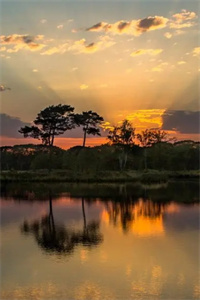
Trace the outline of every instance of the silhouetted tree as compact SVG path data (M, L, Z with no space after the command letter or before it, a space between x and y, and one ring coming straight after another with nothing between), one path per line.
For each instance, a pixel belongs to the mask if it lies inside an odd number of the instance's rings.
M144 157L145 169L147 169L147 147L153 146L152 145L154 142L154 138L153 131L149 129L147 129L143 131L139 134L137 134L137 137L141 145L144 149Z
M129 145L133 144L133 142L135 135L135 129L129 121L125 119L126 120L123 120L122 124L117 126L114 126L112 130L109 131L108 139L110 140L111 144L116 144Z
M19 131L20 133L24 135L25 139L27 137L31 137L37 139L41 139L43 144L44 144L48 146L53 146L55 136L63 134L66 130L69 130L75 127L74 123L73 122L72 113L75 109L69 105L62 105L60 104L55 106L53 105L46 108L39 113L36 118L33 122L35 126L28 126L22 127Z
M74 121L77 126L82 126L84 134L83 141L83 147L85 147L86 140L86 136L87 134L98 135L100 136L101 135L100 131L99 126L104 120L103 117L99 116L96 112L90 111L86 111L88 112L84 112L81 114L75 114L74 117Z
M118 126L114 126L112 130L109 131L108 138L110 140L111 144L116 145L119 153L118 154L120 168L121 170L125 168L126 166L128 155L129 146L133 145L134 143L135 133L135 129L129 121L125 119L122 123L122 124Z
M137 133L137 138L144 149L144 157L145 169L147 169L147 148L152 146L152 145L166 141L170 141L170 139L168 139L167 132L163 131L159 129L147 129L138 134Z

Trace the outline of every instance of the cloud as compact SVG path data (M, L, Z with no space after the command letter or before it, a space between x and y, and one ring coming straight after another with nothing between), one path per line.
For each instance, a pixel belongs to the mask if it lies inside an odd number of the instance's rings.
M196 19L197 17L196 13L194 12L190 12L184 9L180 12L182 13L177 13L173 15L173 19L174 18L179 22L181 22L187 20Z
M167 39L171 39L172 35L170 32L166 32L164 35Z
M37 42L41 40L45 37L42 35L31 36L27 34L25 35L13 34L8 36L2 35L0 37L0 43L3 45L8 45L6 46L14 45L14 48L10 48L6 51L9 53L17 52L22 49L26 49L32 51L36 51L40 50L46 46Z
M46 19L42 19L41 18L40 23L44 24L48 21Z
M180 65L186 64L186 62L184 61L178 61L177 64Z
M137 50L133 52L132 52L130 56L134 56L133 57L146 54L151 55L157 55L163 52L163 49L139 49Z
M39 54L43 55L47 55L60 54L64 54L67 50L68 52L69 44L70 43L66 43L53 47L50 48Z
M163 67L168 65L168 63L167 62L163 62L158 65L152 68L151 71L155 72L159 72L163 71Z
M6 47L0 47L0 52L6 51Z
M69 49L70 51L74 51L78 53L83 53L88 54L103 50L110 47L114 45L115 43L112 38L111 38L107 36L100 36L98 41L87 44L86 40L84 39L74 42L74 43Z
M200 54L200 47L195 47L192 52L193 56L199 56Z
M162 129L165 130L176 130L182 133L192 134L196 134L200 132L200 111L194 111L196 112L188 111L184 111L166 110L162 117L163 118L163 122Z
M193 22L179 23L174 22L176 23L171 22L169 27L173 29L176 29L189 28L195 25L195 23Z
M89 86L85 84L81 84L80 87L81 90L85 90L89 88Z
M191 27L195 25L195 22L191 21L197 18L197 16L195 12L190 12L184 9L179 13L177 13L172 16L173 19L171 20L170 25L169 23L170 28L177 28L175 29L187 28Z
M100 36L97 42L87 43L85 39L81 39L76 41L70 41L70 39L67 43L59 45L60 46L50 48L40 54L42 55L46 55L59 54L63 54L68 51L74 52L77 54L83 53L88 54L103 50L110 47L114 45L115 43L112 38L111 38L108 36Z
M4 114L0 114L0 119L1 129L1 133L0 131L1 136L11 137L15 138L19 138L23 136L17 131L20 129L20 128L31 124L26 123L22 121L18 118L10 116L11 115Z
M63 29L64 25L62 24L61 24L57 26L57 29Z
M156 16L154 17L148 17L144 19L138 21L137 24L137 31L141 32L142 33L147 31L154 30L166 27L166 25L168 21L168 19L161 16Z
M12 89L3 85L0 85L0 92L3 92L7 90L11 90Z
M168 19L161 16L156 16L152 17L150 16L148 17L143 19L127 21L122 20L118 21L115 23L111 24L104 22L100 22L86 29L88 31L95 32L99 32L104 31L108 33L123 34L127 34L137 36L145 32L162 28L166 27L166 25L168 21Z

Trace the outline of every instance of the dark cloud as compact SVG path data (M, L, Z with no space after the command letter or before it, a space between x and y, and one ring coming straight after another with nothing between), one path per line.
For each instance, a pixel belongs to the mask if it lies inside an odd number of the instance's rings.
M179 111L171 110L166 110L162 117L163 118L163 122L162 129L165 130L176 130L180 132L180 133L189 134L196 134L200 133L200 111L194 111L196 112L189 111L185 111L177 110Z
M168 22L168 19L161 16L157 16L153 17L149 17L142 19L137 22L137 27L136 25L137 31L141 32L145 32L150 30L154 30L156 29L165 27L167 22Z
M26 125L31 125L27 123L25 123L18 118L9 116L10 115L4 114L0 114L0 132L1 136L3 136L15 138L21 138L22 136L18 131L20 128Z
M89 28L87 28L87 31L96 31L100 30L104 27L106 23L102 22L100 22L94 25Z
M120 23L119 21L118 27L119 31L123 31L124 30L131 25L131 22L121 21Z
M100 22L88 28L87 27L87 31L92 31L101 32L99 31L111 32L115 34L128 34L132 35L137 36L145 32L153 30L157 30L157 29L166 27L166 25L168 21L168 19L163 17L164 16L156 16L152 17L150 16L148 17L143 19L133 20L128 21L120 20L112 24L106 23L104 22Z

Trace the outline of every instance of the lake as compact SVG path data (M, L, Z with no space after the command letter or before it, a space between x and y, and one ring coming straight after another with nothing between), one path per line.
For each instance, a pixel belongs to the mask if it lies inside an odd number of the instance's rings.
M88 299L100 300L159 299L200 299L199 272L200 261L199 252L199 185L197 181L178 181L162 185L118 184L2 184L1 192L1 299L9 300L27 299L77 300Z

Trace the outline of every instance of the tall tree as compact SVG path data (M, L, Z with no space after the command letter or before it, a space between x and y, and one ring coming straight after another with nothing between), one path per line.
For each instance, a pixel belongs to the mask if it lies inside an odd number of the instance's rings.
M69 105L62 105L60 104L55 106L53 105L46 108L39 113L36 118L33 122L34 126L27 126L23 127L18 131L26 137L30 137L42 140L42 143L48 146L53 146L55 136L63 134L67 130L69 130L75 127L73 120L73 114L74 108Z
M110 140L111 144L116 145L117 149L118 147L119 155L118 153L119 165L121 170L125 168L126 166L127 161L128 157L129 146L134 144L135 133L135 129L129 121L125 119L126 120L123 120L122 124L118 126L114 126L112 130L109 131L108 138Z
M84 134L83 139L83 147L85 147L86 142L86 138L87 134L98 135L100 136L101 135L99 125L104 121L103 117L99 116L96 112L90 111L85 111L87 112L82 112L82 114L75 114L74 117L74 123L78 126L82 126Z
M164 131L159 129L147 129L138 134L137 133L137 138L144 149L144 159L145 169L147 169L147 148L153 146L151 145L156 144L167 141L170 141L167 136L167 132Z
M130 145L134 143L133 142L135 135L135 129L129 121L125 119L126 120L123 120L122 124L118 126L114 126L112 130L109 131L108 139L109 139L112 144Z

